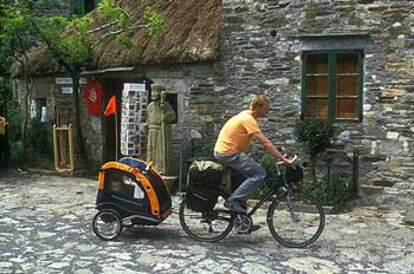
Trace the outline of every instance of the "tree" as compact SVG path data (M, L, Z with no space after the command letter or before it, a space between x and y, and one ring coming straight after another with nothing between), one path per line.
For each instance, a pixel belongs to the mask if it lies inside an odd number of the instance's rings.
M10 76L8 69L10 66L12 60L16 61L21 65L24 82L23 103L23 108L21 127L23 149L26 150L27 146L27 142L28 110L29 82L27 67L28 58L27 53L30 48L35 44L36 38L30 31L30 21L33 14L24 12L15 1L0 1L0 8L1 12L0 17L0 44L1 66L1 74L5 83L9 80ZM5 93L3 99L7 102L10 98L9 94ZM7 90L4 84L4 93Z
M44 5L50 5L52 1L36 1L22 0L17 3L15 8L20 14L24 14L29 24L28 29L33 36L38 38L41 43L47 48L47 52L59 65L60 69L69 74L72 79L72 99L74 123L76 135L77 155L82 155L87 162L83 137L80 120L79 103L79 81L81 73L84 69L93 68L103 49L102 45L111 40L115 40L127 49L132 46L132 42L128 35L131 32L141 28L147 28L150 35L158 35L163 31L164 21L163 17L150 7L146 7L143 16L146 22L142 24L136 24L139 15L125 9L118 4L119 1L111 0L103 0L99 5L93 19L89 16L78 17L74 16L69 18L63 16L43 17L39 17L37 11ZM21 52L24 57L27 51Z
M305 144L307 152L309 153L311 165L311 172L313 180L315 184L317 183L316 174L316 168L317 156L325 151L329 147L331 143L331 139L335 133L335 128L325 120L317 119L306 119L302 120L296 120L296 133L298 141L302 142Z

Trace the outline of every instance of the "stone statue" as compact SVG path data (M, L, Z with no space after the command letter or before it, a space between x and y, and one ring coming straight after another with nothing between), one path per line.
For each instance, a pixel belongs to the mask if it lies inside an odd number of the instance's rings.
M152 89L151 102L148 106L147 127L148 138L147 149L147 161L153 161L156 168L164 175L172 175L172 166L173 162L172 155L172 142L171 123L175 122L176 118L176 115L172 107L166 99L167 93L163 86L153 84Z

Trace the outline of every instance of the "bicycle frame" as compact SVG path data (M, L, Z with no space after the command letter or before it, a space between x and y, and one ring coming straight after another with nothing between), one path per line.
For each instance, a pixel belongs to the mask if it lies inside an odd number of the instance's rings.
M254 207L246 214L249 218L250 217L272 196L280 189L281 189L290 195L291 195L292 191L292 187L286 181L284 175L281 171L279 165L280 164L276 164L277 172L278 174L277 181L273 183L272 184L270 188ZM231 212L228 210L220 210L219 208L218 212Z
M271 197L281 188L286 192L291 193L291 185L287 184L282 174L280 172L277 178L277 182L272 185L271 187L259 201L246 215L250 217L256 212L258 208L259 208Z

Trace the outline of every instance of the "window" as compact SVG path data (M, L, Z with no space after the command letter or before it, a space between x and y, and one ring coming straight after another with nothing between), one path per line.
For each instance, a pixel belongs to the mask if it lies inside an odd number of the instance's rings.
M345 120L362 121L362 52L348 51L346 52L309 52L304 54L303 70L302 93L303 103L302 108L304 117L326 119L331 122L336 121L347 121Z
M93 10L97 5L99 2L99 0L83 0L84 14L86 14Z
M102 0L70 0L69 3L69 11L70 15L75 15L82 16L88 13L94 9L99 3Z
M31 101L30 112L30 117L31 119L35 119L37 121L46 122L47 120L47 102L46 98L36 98Z

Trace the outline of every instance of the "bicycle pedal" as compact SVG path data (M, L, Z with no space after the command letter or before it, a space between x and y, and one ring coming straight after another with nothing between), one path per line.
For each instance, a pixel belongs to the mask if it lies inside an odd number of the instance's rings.
M250 233L258 230L262 227L259 225L252 225L252 226L249 232L250 232Z

